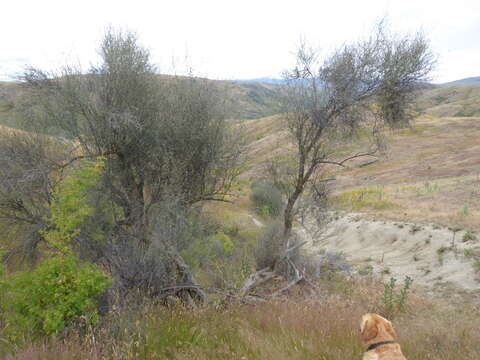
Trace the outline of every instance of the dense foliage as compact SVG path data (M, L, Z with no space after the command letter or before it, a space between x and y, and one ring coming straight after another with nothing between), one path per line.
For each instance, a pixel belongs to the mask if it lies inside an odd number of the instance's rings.
M20 340L28 334L34 336L55 334L73 324L91 324L96 322L98 318L95 298L104 291L110 283L108 276L94 265L83 263L71 256L58 256L46 260L32 271L23 271L8 276L1 280L0 287L3 291L0 307L2 308L5 325L5 332L12 340Z

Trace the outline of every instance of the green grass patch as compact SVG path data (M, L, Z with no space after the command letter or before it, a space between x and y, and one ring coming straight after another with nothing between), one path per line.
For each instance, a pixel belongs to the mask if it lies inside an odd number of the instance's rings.
M422 135L426 132L424 131L435 129L435 126L427 124L415 124L413 125L405 128L392 130L392 134L395 135L409 136Z
M384 189L380 187L373 187L371 188L364 188L347 191L339 195L333 197L332 202L342 208L352 210L359 210L369 208L379 210L393 208L399 205L387 199Z

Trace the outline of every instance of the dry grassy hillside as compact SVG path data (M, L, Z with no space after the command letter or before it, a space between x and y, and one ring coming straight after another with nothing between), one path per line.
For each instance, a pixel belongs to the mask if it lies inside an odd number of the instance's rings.
M417 105L419 109L426 112L426 114L437 117L446 117L444 116L459 117L480 116L480 85L453 85L436 88L422 92L418 100L418 104Z
M337 177L333 185L334 195L340 196L346 194L343 198L338 198L338 205L349 210L362 211L395 219L417 222L427 221L449 226L462 226L480 230L480 140L480 118L472 117L443 118L421 117L411 128L387 133L388 150L385 154L379 155L378 162L365 166L367 159L351 162L348 167L331 169ZM247 125L248 138L252 140L250 147L251 166L248 173L250 177L254 177L262 162L276 152L281 152L286 143L287 135L281 131L281 117L272 117L250 121ZM358 191L360 196L378 198L378 203L348 201L348 192Z
M371 190L384 200L389 202L388 206L364 206L364 210L379 215L416 222L433 222L447 226L460 226L480 230L480 157L480 118L421 118L412 129L390 134L388 142L389 146L388 153L376 163L362 167L360 162L352 163L350 167L339 171L335 188L338 195L351 191ZM349 204L354 207L360 204Z

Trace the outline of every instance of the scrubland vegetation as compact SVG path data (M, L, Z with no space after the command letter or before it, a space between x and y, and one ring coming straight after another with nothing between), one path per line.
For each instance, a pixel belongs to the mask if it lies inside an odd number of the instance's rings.
M448 179L411 185L381 180L393 175L388 170L402 165L409 171L409 157L415 150L400 148L407 138L441 134L437 119L409 126L431 97L413 101L420 82L426 81L435 62L424 35L392 36L381 23L369 38L337 49L323 60L304 43L298 47L296 67L285 73L285 85L221 84L195 77L159 76L146 50L132 33L108 30L100 46L101 62L86 70L67 65L54 74L29 68L19 83L2 87L0 122L13 128L0 128L0 356L9 359L358 359L365 350L358 337L358 321L364 312L376 312L394 320L407 359L477 359L480 355L480 332L473 319L480 319L479 310L471 295L455 293L455 303L432 296L409 278L394 280L385 266L381 279L374 274L373 267L354 267L343 254L326 251L318 259L303 251L302 231L314 238L333 215L331 210L364 211L387 216L407 211L409 202L443 192L453 185ZM466 218L478 209L468 202L457 215ZM464 256L478 264L478 253L466 248ZM474 229L457 241L476 242ZM393 156L373 161L388 148ZM278 115L256 120L240 121L273 114ZM379 179L363 182L374 173ZM427 159L437 154L422 154Z
M358 318L364 313L370 311L384 314L383 287L374 281L367 279L349 279L335 276L318 280L319 293L304 292L297 288L287 299L275 300L254 305L231 304L227 306L213 305L194 311L177 306L167 307L151 303L112 311L94 327L51 338L45 342L26 343L16 353L14 359L222 359L229 357L236 359L360 359L364 350L358 335ZM415 294L409 296L404 313L397 314L393 320L404 352L408 359L474 359L480 356L478 326L472 319L479 317L478 308L460 301L454 306L438 299L429 299Z

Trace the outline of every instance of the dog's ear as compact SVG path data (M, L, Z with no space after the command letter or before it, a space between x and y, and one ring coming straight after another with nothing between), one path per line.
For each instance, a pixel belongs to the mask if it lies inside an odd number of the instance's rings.
M397 335L393 327L391 322L387 320L386 319L384 323L385 325L385 329L388 334L392 336L393 339L396 339L397 337Z
M372 339L376 337L378 333L377 321L370 316L370 314L367 314L362 317L360 328L361 336L363 342L367 342Z

